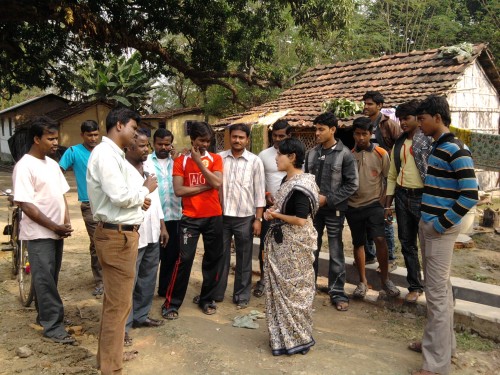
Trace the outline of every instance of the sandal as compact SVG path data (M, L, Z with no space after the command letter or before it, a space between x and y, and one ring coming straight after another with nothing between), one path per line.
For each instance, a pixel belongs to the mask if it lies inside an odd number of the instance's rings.
M178 319L178 311L176 308L172 307L168 308L164 307L162 307L162 317L165 319L170 320L174 320Z
M383 282L382 289L384 290L388 297L390 297L394 298L399 296L400 295L400 291L399 290L394 284L391 280L387 280L384 284Z
M360 282L356 288L353 293L353 297L356 298L363 298L366 296L367 290L367 285L362 282Z
M200 301L200 295L198 295L194 297L192 301L193 303L198 305Z
M337 302L333 302L335 306L337 311L339 311L343 312L348 311L349 306L349 302L347 301L335 301Z
M260 283L257 283L254 289L253 294L255 297L259 298L263 296L265 291L265 285Z
M123 360L124 362L133 360L134 359L138 356L139 352L136 350L131 351L123 352Z
M212 303L207 303L205 304L201 307L204 314L208 315L212 315L216 313L217 309L215 302L210 302Z
M64 335L63 333L62 335L50 337L47 336L47 340L48 339L56 343L67 344L72 344L76 341L74 337L68 334Z
M420 341L414 341L416 342L412 342L408 345L408 349L415 352L420 353L422 353L422 342Z
M132 346L133 344L133 340L126 331L124 338L124 346L127 347Z

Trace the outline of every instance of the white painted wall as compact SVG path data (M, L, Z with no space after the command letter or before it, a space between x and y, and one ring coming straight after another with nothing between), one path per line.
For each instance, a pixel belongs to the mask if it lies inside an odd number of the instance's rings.
M456 85L453 91L447 97L452 114L452 125L458 127L491 134L499 134L500 99L497 92L480 65L477 60L473 64L466 69L463 75Z

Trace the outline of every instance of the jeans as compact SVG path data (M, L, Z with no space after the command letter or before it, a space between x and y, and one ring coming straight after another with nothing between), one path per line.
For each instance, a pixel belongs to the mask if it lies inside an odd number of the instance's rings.
M407 270L407 279L409 286L409 291L423 291L423 285L421 275L420 263L419 263L417 242L418 228L421 214L420 209L422 195L409 193L402 189L395 189L395 209L398 226L398 236L401 244L402 252Z
M322 238L325 226L327 230L329 249L329 260L328 283L329 294L331 299L334 303L342 301L348 301L348 298L344 291L344 287L346 279L344 252L342 238L342 234L345 218L345 214L337 211L338 216L333 212L319 210L314 220L314 226L318 233L317 249L314 253L315 257L314 266L315 276L317 279L318 269L318 259L322 244Z
M166 247L160 246L160 267L158 281L158 296L165 297L172 275L175 265L179 256L180 246L180 220L171 220L169 221L165 221L165 224L169 237Z
M395 248L394 229L393 225L389 224L390 223L385 223L385 236L388 248L389 262L393 262L396 259L395 254ZM364 249L365 249L365 253L366 259L376 259L376 250L372 239L367 239Z

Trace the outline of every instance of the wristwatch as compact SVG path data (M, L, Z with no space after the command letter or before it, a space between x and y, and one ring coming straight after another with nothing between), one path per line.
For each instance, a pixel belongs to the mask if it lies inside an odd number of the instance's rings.
M255 217L255 219L261 222L262 222L263 218L261 217L259 218Z

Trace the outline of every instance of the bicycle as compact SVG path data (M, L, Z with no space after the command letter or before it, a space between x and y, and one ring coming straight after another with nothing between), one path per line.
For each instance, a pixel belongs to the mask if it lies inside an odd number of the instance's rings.
M6 244L7 246L2 248L2 251L12 251L12 263L11 270L13 275L17 276L17 280L19 285L20 299L23 306L28 307L30 306L34 299L34 289L32 283L31 270L28 255L27 241L19 239L20 222L22 217L22 209L14 204L12 191L8 189L4 191L0 189L1 195L8 197L9 205L12 209L12 220L10 224L9 218L2 234L9 236L9 240Z

